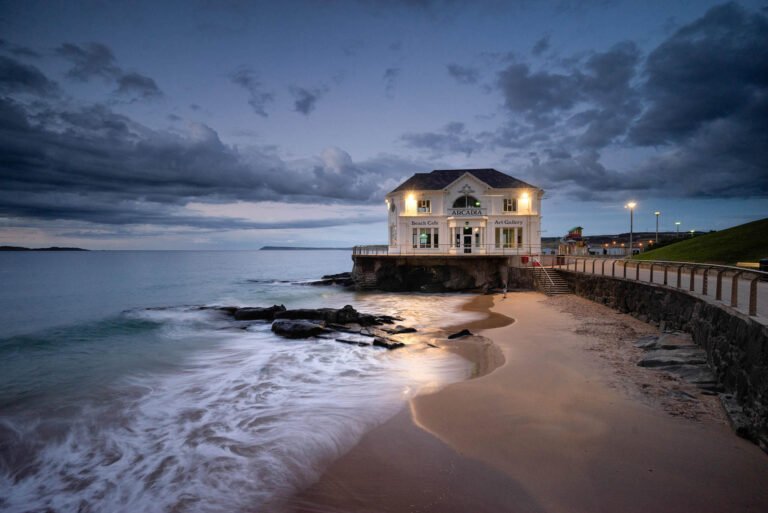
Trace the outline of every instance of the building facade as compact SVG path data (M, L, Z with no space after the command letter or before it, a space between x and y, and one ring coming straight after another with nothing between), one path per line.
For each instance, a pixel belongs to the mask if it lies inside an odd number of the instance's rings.
M417 173L387 195L389 254L508 255L541 253L541 201L544 190L493 169L461 169L456 170L436 170L429 173Z

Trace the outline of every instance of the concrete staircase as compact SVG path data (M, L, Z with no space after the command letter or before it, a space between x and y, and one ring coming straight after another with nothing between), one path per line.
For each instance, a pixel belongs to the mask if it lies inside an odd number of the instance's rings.
M570 294L571 292L567 283L556 270L542 267L534 267L534 281L538 289L545 293L548 296L560 294Z

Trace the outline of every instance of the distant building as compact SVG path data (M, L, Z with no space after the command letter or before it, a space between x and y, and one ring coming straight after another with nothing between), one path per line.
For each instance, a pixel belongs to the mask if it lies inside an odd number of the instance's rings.
M455 255L478 254L536 254L541 252L541 201L544 190L493 169L458 169L454 170L435 170L429 173L417 173L386 195L389 233L389 254L442 254Z

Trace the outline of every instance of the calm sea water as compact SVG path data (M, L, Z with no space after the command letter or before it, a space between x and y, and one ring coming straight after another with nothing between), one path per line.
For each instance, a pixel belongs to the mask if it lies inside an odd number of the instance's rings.
M416 336L406 349L393 352L320 340L287 340L273 336L267 323L252 323L245 331L217 312L194 309L200 305L285 305L289 307L354 306L360 310L401 316L425 336L452 319L465 319L470 315L458 311L465 298L447 295L353 293L337 287L312 287L298 283L352 268L348 251L192 252L0 253L0 511L164 512L222 512L259 511L277 497L288 495L316 480L328 464L352 447L363 433L395 414L413 394L467 377L470 365L454 355L429 348Z

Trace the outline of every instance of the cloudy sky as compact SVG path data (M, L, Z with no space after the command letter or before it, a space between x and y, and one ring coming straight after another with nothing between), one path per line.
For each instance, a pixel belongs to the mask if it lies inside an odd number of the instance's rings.
M445 168L493 167L544 188L543 236L560 235L577 223L593 234L628 231L627 200L637 200L636 230L654 230L654 211L660 209L662 229L717 229L768 216L768 6L766 0L725 3L706 1L586 1L336 0L132 2L1 0L0 17L0 243L33 246L72 245L98 249L249 249L267 244L337 246L386 241L384 194L413 173Z

